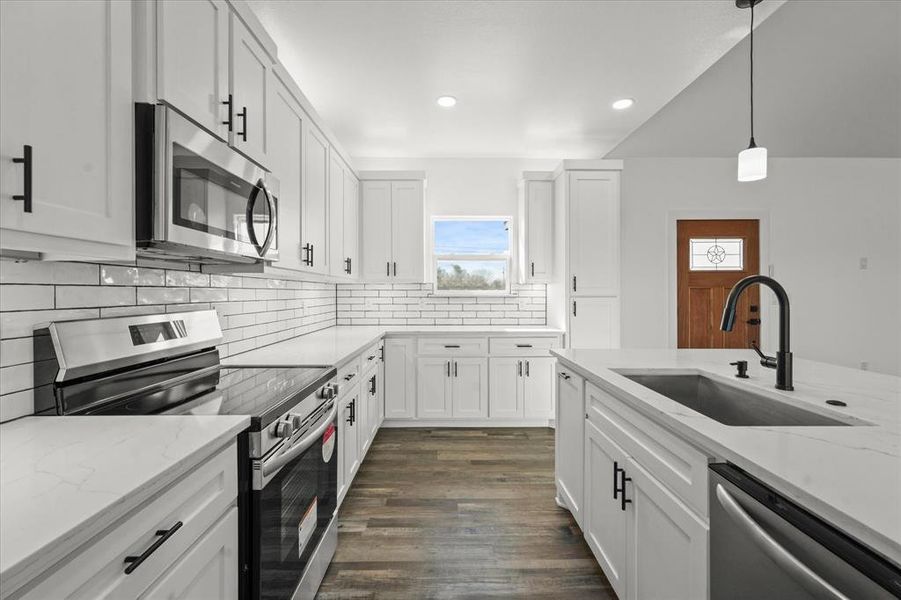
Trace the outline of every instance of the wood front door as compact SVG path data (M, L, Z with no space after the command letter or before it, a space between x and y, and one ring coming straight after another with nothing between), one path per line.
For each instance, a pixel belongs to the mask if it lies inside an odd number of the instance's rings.
M753 342L759 346L760 318L759 287L755 286L748 288L739 301L735 326L732 332L720 331L720 322L726 298L735 283L746 276L759 273L759 220L678 220L677 225L677 278L678 348L749 348Z

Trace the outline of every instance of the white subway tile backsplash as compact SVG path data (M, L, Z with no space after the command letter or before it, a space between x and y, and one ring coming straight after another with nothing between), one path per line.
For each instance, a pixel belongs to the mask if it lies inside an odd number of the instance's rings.
M54 287L50 285L21 285L11 284L0 287L0 301L6 310L26 310L49 309L54 308Z
M209 275L195 271L173 270L145 262L134 265L107 265L80 263L0 262L0 422L31 414L33 410L33 360L32 337L35 326L61 320L166 313L214 308L219 313L224 339L219 348L223 357L334 326L337 322L336 285L326 283L282 279L256 275Z
M338 325L387 325L396 324L419 325L546 325L546 286L542 284L513 285L513 295L484 297L466 296L432 296L432 284L337 284L337 313Z

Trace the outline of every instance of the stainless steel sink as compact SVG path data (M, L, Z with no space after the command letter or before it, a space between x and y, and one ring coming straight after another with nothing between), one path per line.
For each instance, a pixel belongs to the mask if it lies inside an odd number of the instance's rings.
M640 374L621 372L622 375L688 408L724 424L732 426L847 426L852 424L791 405L748 390L724 384L700 374Z

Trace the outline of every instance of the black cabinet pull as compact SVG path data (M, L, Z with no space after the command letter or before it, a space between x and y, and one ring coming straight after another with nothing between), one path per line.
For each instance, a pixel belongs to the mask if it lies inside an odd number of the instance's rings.
M386 276L390 276L390 261L386 261Z
M139 556L126 556L124 560L127 565L123 572L127 575L133 572L178 530L182 527L183 521L178 521L170 528L166 530L156 530L155 535L160 537L156 541Z
M369 391L371 395L375 395L376 393L376 377L374 374L370 379L369 384L370 382L370 387Z
M451 367L450 365L450 361L447 361L446 363L446 367L447 377L450 377L450 371Z
M353 399L349 406L350 414L347 420L348 424L352 426L355 422L355 409L356 399Z
M518 361L517 366L518 364L517 370L518 368L518 376L520 376L521 377L523 373L522 361Z
M24 175L23 184L23 194L19 195L13 195L12 199L18 201L23 201L23 210L27 213L32 213L32 178L33 174L32 169L33 162L32 155L32 145L23 145L23 155L21 158L15 157L12 159L15 164L23 164Z
M445 343L444 348L449 349L459 349L461 345L457 344L446 344Z
M454 373L454 377L458 377L458 373L457 368L458 370L458 364L455 360L454 363L454 369L453 367Z
M315 246L312 244L310 244L310 250L309 254L310 258L309 266L314 266L314 250Z
M572 278L572 291L575 292L577 291L577 278L574 274Z
M620 469L618 466L618 462L614 460L613 465L613 498L616 499L618 498L619 489L618 484L619 478L618 476Z
M347 274L351 274L352 268L352 262L350 257L349 257L345 259L345 273Z
M526 360L528 361L525 361L525 373L526 377L530 377L530 361Z
M574 317L577 316L577 304L576 300L573 300L573 307L572 314Z
M308 266L312 266L312 245L308 243L303 246L304 257L302 260L303 263Z
M531 344L516 344L516 347L519 348L531 348L534 346Z
M229 94L227 100L220 103L228 107L228 113L227 120L220 123L227 125L228 132L233 132L233 95Z
M621 502L621 510L624 511L626 510L626 504L631 503L633 500L626 498L626 483L633 480L625 475L625 469L620 469L621 475L621 483L620 490L621 494L622 494L620 498Z
M397 264L395 261L393 264L393 274L396 278L397 274Z
M237 134L245 143L247 140L247 108L246 106L236 115L242 119L242 131Z
M531 276L533 276L534 278L535 272L535 263L533 262L531 262Z

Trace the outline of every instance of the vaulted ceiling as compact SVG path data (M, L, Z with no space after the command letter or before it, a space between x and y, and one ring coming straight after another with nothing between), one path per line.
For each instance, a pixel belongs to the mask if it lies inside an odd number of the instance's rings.
M277 44L282 62L353 157L500 156L555 158L594 158L603 156L630 132L654 114L747 35L748 15L726 0L578 1L319 1L248 0ZM758 21L763 21L782 5L782 0L768 0L758 7ZM451 111L436 106L435 98L446 93L460 100ZM612 101L633 96L636 105L625 111L611 110Z

